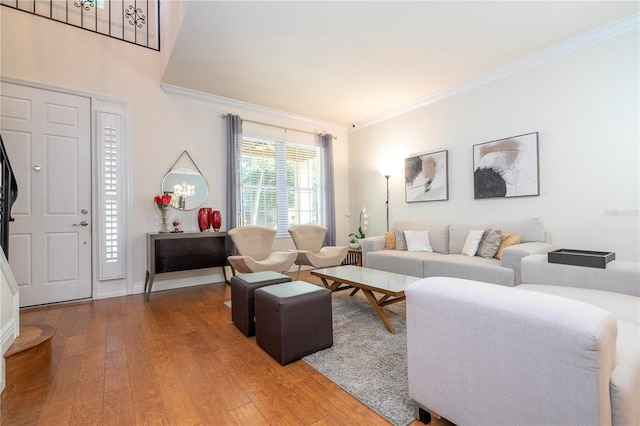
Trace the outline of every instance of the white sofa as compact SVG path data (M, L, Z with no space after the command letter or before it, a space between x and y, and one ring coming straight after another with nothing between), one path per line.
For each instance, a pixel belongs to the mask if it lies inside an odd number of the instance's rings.
M559 247L549 243L542 223L537 217L521 220L479 225L441 224L400 220L393 222L391 229L397 233L409 230L429 230L429 239L433 252L416 252L404 250L385 250L385 236L370 237L361 240L363 265L370 268L420 277L445 276L470 279L509 286L520 284L520 264L523 257L533 254L546 253ZM507 248L503 251L501 259L461 255L467 237L470 231L476 229L492 229L511 234L519 234L523 237L521 243Z
M548 263L546 254L522 259L522 285L513 288L447 277L428 278L411 284L406 290L409 390L410 397L424 410L460 425L640 425L640 263L613 261L602 269Z

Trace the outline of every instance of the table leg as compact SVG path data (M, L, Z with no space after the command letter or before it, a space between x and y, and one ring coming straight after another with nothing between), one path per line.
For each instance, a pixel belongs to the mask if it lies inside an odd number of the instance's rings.
M383 323L389 332L393 334L397 334L395 329L390 322L386 314L381 307L378 302L378 301L372 291L366 289L362 289L362 291L366 297L373 308L375 312Z
M234 272L233 266L226 265L222 266L221 266L224 279L227 284L231 284L230 283L231 278L235 275L235 270ZM232 273L230 278L227 274L227 266L230 268Z
M325 288L326 288L333 292L340 290L351 288L352 287L348 287L340 288L340 287L343 283L337 281L333 281L332 284L329 284L326 278L322 277L320 277L323 284Z
M330 289L330 286L325 278L321 277L321 280L325 288Z
M155 277L155 273L151 273L147 270L145 281L145 298L147 301L149 300L153 282Z

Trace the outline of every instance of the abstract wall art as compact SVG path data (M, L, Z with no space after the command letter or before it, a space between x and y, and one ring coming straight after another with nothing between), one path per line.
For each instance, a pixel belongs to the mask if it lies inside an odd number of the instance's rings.
M506 197L537 196L539 193L538 132L526 134L475 145L473 147L474 193L474 199Z
M411 203L411 202L434 201L448 200L448 151L444 150L438 152L422 154L405 159L405 190L406 202Z

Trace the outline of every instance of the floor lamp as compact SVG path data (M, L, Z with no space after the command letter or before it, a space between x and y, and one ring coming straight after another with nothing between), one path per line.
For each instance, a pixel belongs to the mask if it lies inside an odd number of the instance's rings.
M389 194L390 196L389 189L389 182L390 174L383 174L386 179L386 200L385 204L386 208L386 231L389 232Z

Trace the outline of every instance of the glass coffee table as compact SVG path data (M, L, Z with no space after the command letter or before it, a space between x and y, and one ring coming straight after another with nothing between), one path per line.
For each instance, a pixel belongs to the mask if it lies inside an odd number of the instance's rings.
M404 291L409 284L423 278L410 276L351 265L347 265L321 269L312 270L311 275L321 278L323 285L332 291L354 288L352 295L358 291L362 291L377 315L390 333L397 334L382 307L405 300ZM379 299L374 293L378 293L382 295Z

